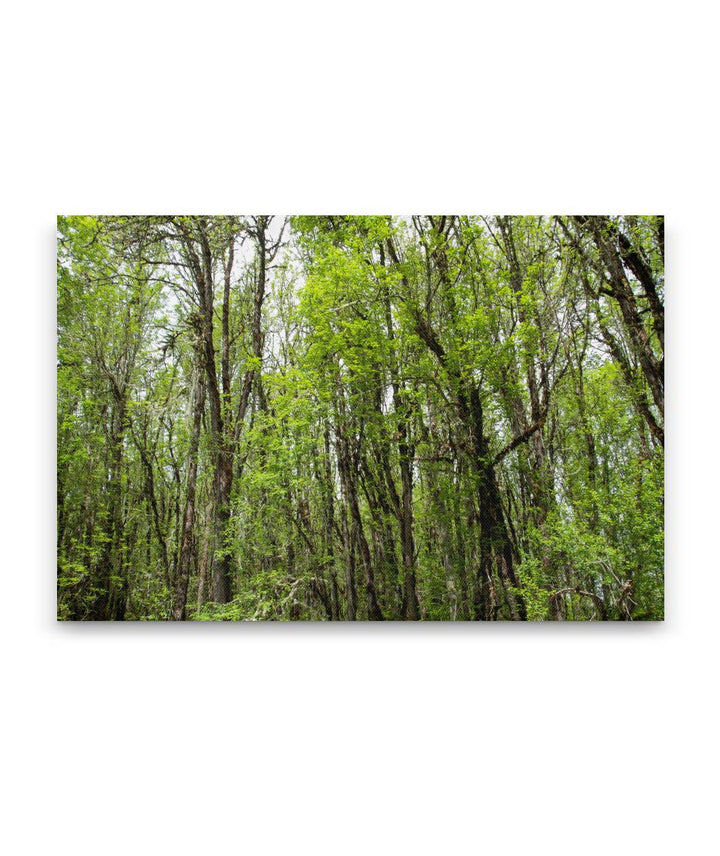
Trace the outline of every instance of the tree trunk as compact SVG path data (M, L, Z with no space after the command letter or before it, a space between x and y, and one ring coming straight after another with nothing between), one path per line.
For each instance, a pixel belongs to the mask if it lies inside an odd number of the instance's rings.
M176 583L172 611L172 619L176 621L185 620L187 596L192 557L195 550L195 502L201 420L205 401L205 391L203 374L200 370L196 379L193 399L193 425L190 446L188 454L188 467L186 489L186 499L183 518L179 561L176 576Z

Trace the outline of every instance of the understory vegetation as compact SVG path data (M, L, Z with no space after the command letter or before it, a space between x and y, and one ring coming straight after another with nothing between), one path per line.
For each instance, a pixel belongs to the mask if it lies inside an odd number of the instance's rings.
M663 618L664 238L662 217L301 216L252 216L58 217L57 595L60 620L657 620Z

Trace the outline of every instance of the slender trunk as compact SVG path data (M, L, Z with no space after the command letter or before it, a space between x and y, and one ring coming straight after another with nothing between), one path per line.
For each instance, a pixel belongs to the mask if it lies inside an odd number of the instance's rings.
M415 549L413 529L413 487L412 468L414 451L409 441L408 408L402 382L399 377L395 340L390 294L386 286L384 295L387 336L391 344L390 361L390 371L393 396L393 404L397 420L397 432L402 491L401 505L398 512L403 564L403 614L407 620L418 620L420 616L415 569ZM381 244L380 251L384 264L384 250Z
M191 563L195 547L195 501L201 421L205 398L205 390L202 372L199 372L196 380L193 398L193 426L188 457L188 467L186 489L186 497L181 538L180 554L176 577L176 583L172 611L172 619L176 621L186 620L186 605Z
M662 350L664 351L664 307L658 294L655 279L649 267L641 255L633 246L629 238L617 229L617 236L623 261L641 285L647 299L653 318L653 326Z
M347 555L347 541L351 542L358 550L363 571L367 614L368 620L383 620L375 587L374 573L369 546L365 536L357 496L357 483L347 437L342 428L336 427L337 441L336 447L344 506L343 526L347 527L347 514L349 514L351 525L348 533L343 528L343 539L346 543L346 557ZM350 599L355 600L355 589L354 574L350 574L347 581L348 589L349 613L350 611ZM353 604L353 618L357 607Z
M211 539L211 535L206 529L203 539L203 545L198 560L198 578L197 605L198 609L208 600L209 586L210 551Z
M108 502L102 549L98 565L100 593L94 603L92 609L93 617L97 620L122 620L125 612L124 593L127 587L123 584L124 574L120 545L122 538L122 469L124 436L126 416L126 398L123 392L117 396L113 414L110 440L111 462L107 491Z
M525 414L525 409L518 393L512 394L514 399L512 403L513 415L520 415L517 424L513 426L516 436L542 421L548 405L549 390L542 380L547 374L547 366L540 366L540 378L538 378L537 353L523 353L527 388L530 404L530 415L528 420ZM546 519L552 501L553 491L548 477L550 473L542 431L540 428L530 435L533 506L536 510L537 522L541 526ZM500 217L498 221L510 269L510 280L520 324L527 324L529 320L523 297L524 270L518 256L512 225L512 218ZM545 400L541 400L541 387L543 391ZM510 384L508 388L513 389L515 384Z
M483 591L496 565L506 590L511 617L516 620L524 620L526 616L524 603L520 595L512 591L510 587L516 588L518 584L514 568L513 550L506 522L496 475L484 430L483 410L478 386L472 385L467 398L471 423L474 457L477 473L481 531L481 591ZM487 604L482 602L476 617L480 618L487 613Z
M415 562L415 545L413 533L413 490L409 448L406 442L401 441L399 445L402 488L401 535L404 581L403 613L408 620L418 620L420 616L416 585Z
M212 576L212 600L218 603L229 603L232 598L232 585L233 567L231 551L227 542L228 526L231 517L230 502L232 483L233 455L231 449L223 448L219 450L215 472L215 552Z
M335 569L334 544L334 528L335 524L334 497L331 460L330 455L330 434L327 425L324 430L324 457L323 480L322 484L324 501L324 534L325 568L329 576L331 615L331 620L339 620L340 616L339 594Z
M146 449L138 445L138 449L145 472L145 494L151 513L152 526L160 549L164 577L167 588L171 588L170 569L166 538L162 527L160 511L158 505L155 487L154 473L151 459Z
M352 545L348 520L349 508L347 479L345 473L345 462L339 453L338 458L338 465L340 476L342 505L341 514L341 531L346 581L347 620L355 622L357 615L357 598L355 576L354 550Z
M611 243L612 229L606 226L606 218L591 218L579 217L575 219L583 226L588 225L602 262L609 275L611 292L620 309L626 331L658 410L664 416L664 391L663 362L657 358L644 325L633 291L626 277L620 252ZM610 234L605 234L604 230L610 229ZM633 257L632 252L628 249L629 257ZM627 255L626 262L630 264Z

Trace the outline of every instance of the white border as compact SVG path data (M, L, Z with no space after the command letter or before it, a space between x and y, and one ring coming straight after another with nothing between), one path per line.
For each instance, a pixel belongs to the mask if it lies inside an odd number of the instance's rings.
M718 744L716 719L717 507L717 231L716 32L709 5L634 2L501 4L407 2L227 4L150 2L105 6L83 2L16 5L7 15L1 73L7 92L2 140L3 431L3 793L5 853L302 853L534 853L572 854L707 853L716 841L711 819ZM667 623L641 626L132 627L56 626L54 619L54 217L56 213L249 212L631 212L667 214L668 260Z

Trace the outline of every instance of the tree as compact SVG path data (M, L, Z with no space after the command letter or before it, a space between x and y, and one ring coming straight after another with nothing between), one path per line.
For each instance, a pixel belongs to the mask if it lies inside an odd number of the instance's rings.
M469 620L632 620L663 617L664 245L662 217L321 216L283 219L266 216L178 216L60 217L58 229L58 616L74 620Z

